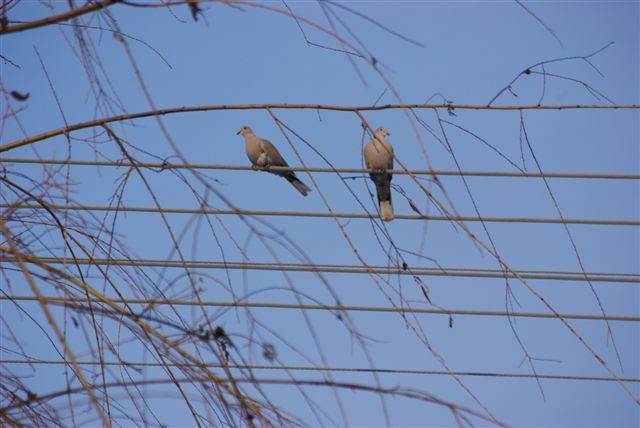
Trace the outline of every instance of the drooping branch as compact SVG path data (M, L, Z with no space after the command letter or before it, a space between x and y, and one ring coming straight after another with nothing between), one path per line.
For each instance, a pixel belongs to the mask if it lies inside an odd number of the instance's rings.
M213 105L182 107L177 107L113 116L75 124L49 131L30 137L0 146L0 153L30 144L56 136L65 134L75 131L100 126L111 123L149 117L181 113L223 110L239 110L296 109L325 110L329 111L348 112L376 111L398 109L416 109L477 110L515 111L530 110L557 110L580 109L640 109L640 105L633 104L627 105L550 105L546 106L534 105L500 106L464 104L395 104L363 106L349 106L310 104L237 104L235 105Z
M122 0L104 0L93 3L89 3L85 6L71 10L67 12L38 20L13 25L4 27L5 28L0 27L0 35L3 35L28 30L37 28L65 21L106 8L121 1Z

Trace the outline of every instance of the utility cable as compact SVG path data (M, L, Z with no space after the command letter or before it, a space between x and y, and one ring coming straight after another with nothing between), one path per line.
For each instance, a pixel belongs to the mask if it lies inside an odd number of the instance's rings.
M343 311L372 312L429 314L481 316L502 316L536 318L556 318L590 320L630 321L635 322L640 321L639 316L576 314L563 314L524 312L489 311L485 310L454 310L430 308L395 307L337 305L297 304L262 302L233 302L205 301L170 299L128 299L112 298L110 302L117 303L152 305L202 306L230 308L253 308ZM102 303L97 299L89 299L78 297L43 296L42 300L52 304L93 303ZM0 300L27 301L35 301L39 299L32 296L0 296Z
M328 218L378 219L378 214L354 213L301 212L291 211L243 210L232 210L197 208L168 208L121 206L66 205L58 204L48 204L47 208L53 210L109 212L126 212L180 214L236 215L261 216L303 217ZM522 217L458 216L410 215L396 214L393 219L475 222L514 223L568 224L595 225L640 226L640 220L589 219L527 218ZM40 205L30 204L0 204L0 208L45 210L46 208Z
M514 274L495 269L452 268L444 267L435 268L423 267L414 267L403 269L377 265L366 266L354 265L320 264L285 263L234 262L187 260L183 261L151 259L81 258L73 259L69 258L43 257L37 256L42 263L60 264L99 265L199 269L237 269L279 271L336 273L375 274L390 275L445 276L483 278L516 278ZM517 270L518 277L527 279L629 283L640 283L640 274L632 273L592 272L585 272L530 270ZM0 261L17 262L17 257L0 255Z
M203 366L214 368L224 368L244 370L275 370L321 372L340 372L363 373L394 374L427 375L467 376L484 377L525 378L583 381L609 381L640 382L640 378L620 378L591 376L530 374L524 373L485 372L463 371L455 371L449 372L445 371L408 369L378 368L343 367L324 367L302 366L270 365L225 365L208 362L201 364L179 363L137 362L124 361L120 362L116 361L103 362L91 361L76 362L80 366L98 366L161 367L196 368ZM59 360L48 360L28 359L26 360L0 360L0 364L60 365L65 365L69 363Z
M215 164L175 164L167 162L139 162L133 163L126 161L98 161L84 160L9 158L0 158L0 162L27 164L84 166L113 167L132 167L149 168L161 170L176 169L232 170L237 171L243 171L256 170L253 167ZM535 178L562 178L585 179L640 179L640 174L573 173L551 172L527 172L487 171L423 170L389 170L392 174L399 175L405 174L418 175L459 176ZM268 169L274 171L312 172L323 173L359 173L368 174L372 170L357 168L315 168L293 167L274 167Z

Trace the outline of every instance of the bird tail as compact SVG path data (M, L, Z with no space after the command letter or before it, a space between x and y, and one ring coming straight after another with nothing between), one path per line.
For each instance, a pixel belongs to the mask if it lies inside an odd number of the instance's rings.
M307 196L307 194L312 191L311 190L308 186L296 177L295 175L291 174L292 175L287 175L286 178L303 196Z
M391 175L386 173L378 174L372 172L371 177L376 186L380 217L384 221L391 221L394 217L393 206L391 200Z
M379 201L379 205L380 217L383 221L389 221L393 220L394 216L393 207L391 200L389 200L391 199L383 201Z

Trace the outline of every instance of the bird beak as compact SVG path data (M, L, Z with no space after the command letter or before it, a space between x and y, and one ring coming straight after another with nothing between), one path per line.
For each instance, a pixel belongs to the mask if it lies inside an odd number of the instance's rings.
M241 130L240 130L235 134L238 135L241 133Z

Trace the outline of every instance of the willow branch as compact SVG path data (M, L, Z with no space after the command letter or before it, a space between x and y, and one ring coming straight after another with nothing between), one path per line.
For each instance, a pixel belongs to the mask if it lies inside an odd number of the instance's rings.
M86 14L94 12L110 6L116 3L120 2L120 0L105 0L97 2L89 3L83 7L77 8L61 14L52 16L38 20L18 24L5 27L5 28L0 27L0 35L18 32L37 28L69 20L80 16Z
M100 126L111 123L149 117L181 113L209 111L232 110L304 109L346 112L376 111L398 109L427 109L496 110L500 111L527 110L556 110L579 109L640 109L640 105L550 105L546 106L528 105L498 106L455 104L391 104L376 106L350 106L307 104L239 104L235 105L212 105L168 108L114 116L73 124L0 146L0 153L36 142L75 131Z

